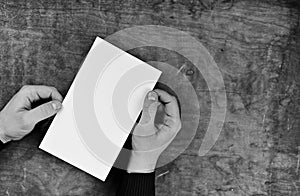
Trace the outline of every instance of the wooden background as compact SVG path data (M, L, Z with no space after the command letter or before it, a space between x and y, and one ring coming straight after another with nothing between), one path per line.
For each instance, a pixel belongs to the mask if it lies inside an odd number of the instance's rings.
M205 157L199 157L197 153L209 119L210 94L203 78L191 64L181 70L195 87L201 108L201 119L196 136L186 151L172 162L157 171L156 186L157 195L167 195L254 196L295 196L300 195L299 185L300 133L300 87L300 29L299 25L300 5L297 0L159 0L136 1L132 0L100 0L94 1L72 0L27 0L21 1L5 0L0 2L0 107L2 108L18 89L25 84L41 84L54 85L64 96L96 36L105 37L119 30L136 25L160 25L177 28L197 38L208 50L218 65L223 75L228 100L226 119L221 135L212 150ZM113 171L104 183L36 148L45 134L50 121L39 123L33 133L19 142L10 142L0 154L0 195L12 196L17 195L112 195L118 180L116 176L117 171ZM131 50L131 53L145 60L166 61L178 68L182 62L181 57L164 51L160 52L152 48Z

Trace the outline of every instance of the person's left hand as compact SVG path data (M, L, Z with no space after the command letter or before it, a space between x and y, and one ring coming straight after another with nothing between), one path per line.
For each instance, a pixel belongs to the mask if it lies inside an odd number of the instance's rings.
M36 123L53 115L57 113L62 107L61 103L63 98L56 88L47 86L37 85L26 85L21 88L12 98L3 109L0 113L0 140L4 143L13 140L19 140L32 131ZM53 100L32 109L32 103L41 99L46 99L50 98Z

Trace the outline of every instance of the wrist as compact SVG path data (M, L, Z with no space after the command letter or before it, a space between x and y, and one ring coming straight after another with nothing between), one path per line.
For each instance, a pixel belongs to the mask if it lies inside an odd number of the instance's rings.
M150 152L146 152L132 151L129 163L127 168L127 172L130 173L150 173L154 171L155 169L158 158L157 155Z
M12 140L5 134L5 130L3 126L3 123L1 119L2 119L1 116L0 114L0 140L2 143L6 143Z
M0 140L2 143L6 143L10 141L12 140L7 136L6 135L2 127L0 125Z

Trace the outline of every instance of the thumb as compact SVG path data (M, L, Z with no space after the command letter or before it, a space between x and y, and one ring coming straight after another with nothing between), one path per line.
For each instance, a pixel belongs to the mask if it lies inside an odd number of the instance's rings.
M41 105L33 109L28 112L26 117L28 120L29 121L36 123L47 118L48 118L53 115L57 113L62 107L62 106L61 102L54 100L47 103Z
M158 101L158 95L155 91L151 91L149 92L148 92L145 98L143 106L141 120L140 119L140 124L154 124L154 121L157 110L158 105L160 104Z

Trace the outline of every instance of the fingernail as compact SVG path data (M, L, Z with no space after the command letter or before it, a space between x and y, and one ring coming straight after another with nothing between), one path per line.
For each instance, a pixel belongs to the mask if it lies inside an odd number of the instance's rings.
M156 99L156 93L155 92L151 92L149 93L148 94L148 100L155 101Z
M59 110L61 108L61 104L56 102L54 102L53 101L52 106L54 110Z

